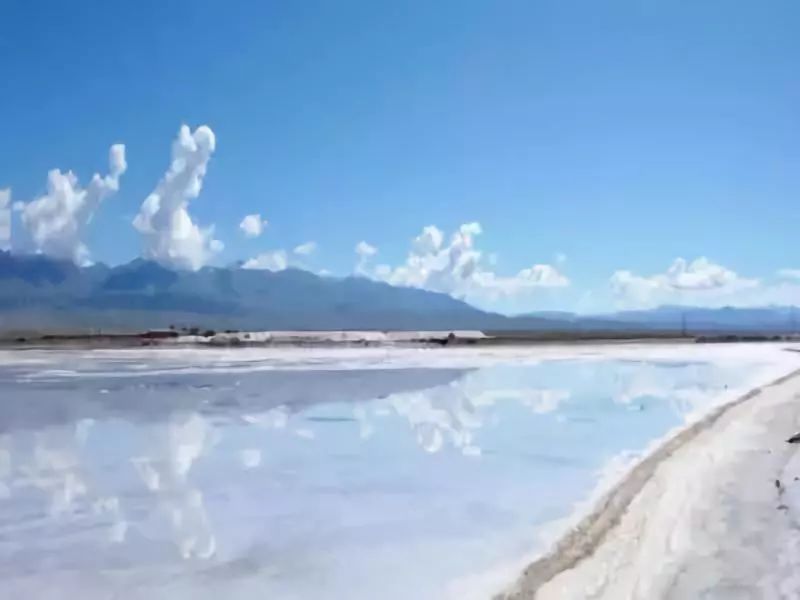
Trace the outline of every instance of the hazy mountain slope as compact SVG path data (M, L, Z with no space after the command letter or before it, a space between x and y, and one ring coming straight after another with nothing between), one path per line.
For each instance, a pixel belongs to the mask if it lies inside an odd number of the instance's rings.
M795 309L784 307L707 309L687 307L671 307L589 316L554 311L509 317L482 311L448 295L407 287L399 287L359 277L333 278L291 268L280 272L208 267L195 272L174 271L142 259L113 268L100 264L85 268L39 255L15 255L0 251L0 330L30 329L109 328L124 330L175 325L221 328L274 329L478 329L510 331L627 332L649 331L702 333L707 332L788 332L797 330Z
M396 287L362 278L329 278L294 269L277 272L224 268L205 268L195 272L174 271L141 259L110 269L102 265L80 269L71 264L39 256L19 256L0 252L0 312L5 313L1 327L61 323L100 327L123 327L163 326L174 323L189 323L212 327L242 327L266 329L341 329L493 328L506 326L509 318L482 311L447 295L417 289Z

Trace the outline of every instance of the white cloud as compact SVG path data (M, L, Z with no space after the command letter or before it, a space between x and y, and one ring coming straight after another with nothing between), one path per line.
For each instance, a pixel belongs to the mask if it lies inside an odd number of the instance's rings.
M285 250L275 250L267 252L261 254L244 262L241 268L248 269L261 270L280 271L284 270L289 266L288 256Z
M362 240L356 245L355 250L356 254L361 257L367 257L374 256L377 252L377 248Z
M423 288L458 295L464 295L477 269L480 253L473 249L473 237L482 232L479 223L468 223L461 226L452 236L449 245L444 245L444 233L433 225L426 226L412 242L410 251L405 263L392 269L387 279L391 284Z
M28 231L35 249L40 252L59 258L71 260L82 266L90 262L90 253L82 240L85 229L90 222L96 209L104 199L118 191L120 177L126 171L125 146L121 144L114 144L109 151L109 173L102 177L96 173L86 189L80 187L77 176L71 171L63 172L57 169L51 170L48 174L47 193L21 207L16 206L21 212L22 223Z
M445 293L472 301L480 302L484 300L516 295L542 288L555 288L568 286L570 282L555 266L544 264L535 264L511 276L500 276L491 269L495 261L484 259L483 254L475 247L475 238L482 234L482 226L476 222L462 224L450 237L449 242L445 243L445 234L434 225L425 226L418 236L412 240L411 247L405 263L395 267L383 264L377 266L369 273L365 259L371 257L373 253L363 251L373 248L367 244L355 247L360 260L356 267L357 272L397 285L416 287Z
M713 263L703 256L690 263L681 258L676 259L667 271L667 281L669 285L678 290L702 290L717 289L743 283L745 282L734 272L720 265Z
M244 217L240 223L239 227L247 238L255 238L260 236L268 225L268 221L262 218L260 214L252 214Z
M0 189L0 250L6 250L10 247L11 231L11 211L10 207L11 191L8 187L5 189Z
M377 248L362 240L356 245L354 250L358 258L358 260L355 268L355 272L360 275L368 275L368 264L372 257L376 255L378 251Z
M800 279L800 269L784 268L786 269L780 269L777 274L780 278L785 279Z
M666 272L649 276L640 276L626 270L617 271L610 278L611 287L620 304L638 307L654 306L667 303L675 303L699 305L722 305L733 302L745 292L760 287L760 282L756 279L744 278L727 268L715 263L704 257L689 262L682 258L675 259Z
M433 253L439 250L443 243L444 235L435 225L424 226L421 233L414 239L412 247L412 252L419 255L424 255ZM466 229L467 233L475 230L474 224L467 224L462 226Z
M302 256L308 256L315 252L317 246L316 242L312 241L308 241L295 247L293 250L294 254Z
M528 268L520 270L515 276L506 277L498 276L490 271L480 271L475 274L475 278L482 288L499 295L513 296L521 293L526 290L541 288L558 288L570 286L570 280L553 266L546 264L536 264Z
M242 264L242 268L247 269L277 271L281 271L291 267L309 270L302 260L314 252L317 246L315 242L311 241L297 246L290 252L284 249L271 250L260 254L246 261Z
M171 164L153 192L144 201L133 223L142 236L144 248L144 256L169 267L196 270L205 265L224 246L221 242L213 239L213 227L201 228L193 222L188 210L189 202L200 195L209 160L215 149L215 135L208 126L200 126L193 132L184 124L172 146Z

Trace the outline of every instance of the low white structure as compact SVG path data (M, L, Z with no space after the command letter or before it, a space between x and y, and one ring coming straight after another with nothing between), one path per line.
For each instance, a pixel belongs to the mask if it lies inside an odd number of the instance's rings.
M266 344L382 344L428 342L464 341L484 339L488 337L483 332L475 330L443 330L441 331L270 331L248 332L218 333L212 336L191 335L175 338L176 343L206 343L223 345L241 343Z

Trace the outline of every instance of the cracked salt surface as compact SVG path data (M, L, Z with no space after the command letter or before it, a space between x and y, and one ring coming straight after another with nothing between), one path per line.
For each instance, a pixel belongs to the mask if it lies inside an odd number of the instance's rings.
M504 586L606 487L659 440L721 403L789 370L800 360L776 346L588 346L479 349L303 349L35 350L0 354L0 598L253 598L487 598Z

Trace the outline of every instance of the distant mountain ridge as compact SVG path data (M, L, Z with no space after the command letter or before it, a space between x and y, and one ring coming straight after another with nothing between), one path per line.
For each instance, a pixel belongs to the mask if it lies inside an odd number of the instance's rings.
M40 255L15 255L0 251L0 325L3 329L56 326L137 328L146 327L164 327L170 324L189 323L206 326L263 329L373 329L440 328L451 329L503 327L507 317L485 312L447 295L413 288L402 288L358 277L336 278L322 277L306 271L290 269L278 272L232 268L207 267L195 272L170 270L156 263L140 259L113 269L101 264L81 269L69 262L56 260Z
M734 307L710 308L686 306L671 306L667 305L651 309L622 311L613 313L587 316L561 312L556 314L561 321L572 323L577 327L589 330L604 329L611 327L619 329L637 329L649 331L700 332L717 332L724 331L737 332L796 333L800 327L800 310L794 306ZM536 312L525 315L536 318L546 318L555 314L550 312Z
M272 271L209 267L193 272L172 270L142 258L114 268L101 264L83 268L41 255L18 255L0 251L0 330L110 328L124 330L185 325L207 327L269 330L408 329L471 329L515 331L679 331L704 332L729 331L793 332L796 328L794 307L708 309L685 307L673 307L590 316L551 311L511 317L484 311L445 294L407 287L399 287L360 277L332 278L296 269Z

